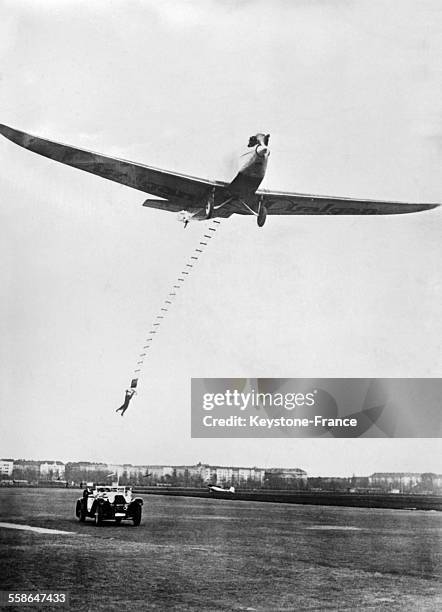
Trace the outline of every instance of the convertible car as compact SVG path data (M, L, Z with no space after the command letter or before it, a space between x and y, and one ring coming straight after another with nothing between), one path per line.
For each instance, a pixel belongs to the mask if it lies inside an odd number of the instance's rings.
M141 521L143 500L137 497L133 499L131 487L125 486L117 486L97 485L93 488L88 487L83 491L83 495L76 501L76 515L80 522L85 522L86 518L93 518L96 525L100 525L105 521L111 520L118 524L123 520L132 520L134 525L138 526Z

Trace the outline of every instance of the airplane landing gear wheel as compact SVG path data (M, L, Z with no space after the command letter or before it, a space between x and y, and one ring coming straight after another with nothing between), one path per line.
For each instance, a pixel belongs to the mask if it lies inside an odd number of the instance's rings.
M261 206L257 217L257 223L258 227L263 227L265 223L267 215L267 210L265 206Z
M214 207L213 203L213 199L212 198L208 200L205 207L205 217L207 220L212 218Z

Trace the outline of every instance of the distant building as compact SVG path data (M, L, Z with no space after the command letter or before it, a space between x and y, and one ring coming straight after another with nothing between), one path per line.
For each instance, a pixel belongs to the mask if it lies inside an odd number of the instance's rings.
M39 472L41 462L39 461L32 460L18 459L19 460L14 460L14 469L34 469L38 471Z
M7 477L11 477L13 472L14 462L12 459L0 459L0 477L4 477L3 478Z
M148 465L147 467L147 471L151 476L154 479L160 480L164 475L164 466L154 465Z
M233 481L234 468L221 466L217 466L212 468L213 471L216 477L216 482L219 484L229 484Z
M220 466L201 465L201 475L204 481L207 482L216 483L220 485L236 485L248 483L260 485L264 482L264 469L256 467L221 466Z
M63 480L65 476L65 466L63 462L57 461L45 461L40 464L39 469L39 473L41 478L47 480Z
M104 480L110 472L107 464L101 462L97 463L93 462L68 462L65 466L65 476L66 480L79 483L79 482L88 481L100 482Z
M128 466L125 466L117 464L104 464L104 468L100 467L99 469L106 472L106 477L109 477L109 481L113 478L109 475L114 473L114 479L117 479L121 477L126 470ZM101 467L101 464L97 464L100 465Z
M150 477L154 480L160 480L173 475L174 468L169 465L146 465L144 466L136 466L144 469L144 474L148 473Z
M242 486L251 488L260 487L269 482L276 486L285 486L290 483L305 481L307 477L306 472L299 468L276 468L266 469L258 467L228 466L212 465L200 462L193 465L148 465L116 464L100 462L81 461L64 463L60 461L47 460L43 461L2 459L0 463L0 475L4 478L25 479L29 481L46 480L64 480L77 483L88 481L102 482L108 479L118 480L123 483L138 484L147 484L160 483L175 486L202 486L206 484L217 484L223 486Z
M111 471L115 471L118 473L120 468L122 468L124 475L128 478L139 479L146 475L148 471L148 465L139 465L135 466L130 464L125 464L122 466L115 466L116 469ZM109 465L109 468L115 467L110 465Z
M206 483L212 482L212 468L207 464L199 464L200 468L200 475L203 482Z
M437 474L430 473L426 474L422 474L422 481L425 482L431 481L434 487L438 488L442 488L442 474Z
M28 460L21 459L13 461L13 473L12 475L14 480L19 481L17 480L37 481L40 476L40 461Z
M421 474L421 481L417 487L419 492L426 493L440 493L442 488L442 475L428 472Z
M409 489L419 484L422 479L422 475L419 473L402 472L390 473L375 473L369 476L369 484L373 487L381 487L385 489L399 489L401 492L404 488Z
M89 473L99 471L108 471L108 464L100 462L99 463L89 462L72 462L67 464L80 470Z
M299 468L270 468L265 470L265 476L266 480L279 480L289 482L289 481L300 480L307 481L307 472Z
M234 478L235 482L239 484L248 482L255 483L261 485L263 484L265 476L265 469L261 468L255 466L253 467L240 467L234 468Z

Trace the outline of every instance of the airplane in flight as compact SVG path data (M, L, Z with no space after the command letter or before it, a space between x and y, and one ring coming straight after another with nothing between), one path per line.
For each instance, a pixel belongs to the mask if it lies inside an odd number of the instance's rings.
M133 188L161 199L146 199L142 206L178 213L178 217L186 227L189 221L216 218L227 218L234 214L255 215L259 228L264 225L267 215L377 215L411 213L437 208L438 203L412 203L316 195L264 190L259 187L265 175L269 156L269 134L259 133L249 138L248 151L243 157L240 170L230 183L197 178L117 158L111 157L42 138L0 124L0 133L13 142L29 150L51 159Z

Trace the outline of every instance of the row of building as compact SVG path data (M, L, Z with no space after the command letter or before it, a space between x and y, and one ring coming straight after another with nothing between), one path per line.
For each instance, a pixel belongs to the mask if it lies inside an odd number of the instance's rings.
M369 482L372 487L383 487L387 484L391 488L402 490L403 489L412 489L419 486L423 486L427 485L436 488L442 488L442 475L433 473L413 473L407 472L403 473L387 472L385 473L374 473L369 478Z
M14 478L32 480L66 480L76 482L87 480L101 480L105 478L111 478L136 482L171 482L175 481L198 484L204 483L231 484L253 483L261 487L267 479L280 479L284 481L307 479L307 473L299 468L274 468L266 469L258 467L221 466L199 463L195 465L149 465L115 464L99 462L76 462L44 461L0 459L0 476L4 479Z
M4 480L11 479L31 482L40 481L65 481L71 483L78 483L86 481L102 482L107 479L118 480L123 483L139 484L167 484L181 486L201 486L208 484L279 488L313 488L325 490L346 490L362 488L395 492L416 491L435 491L442 490L442 475L430 473L390 472L377 472L367 477L335 478L307 477L307 472L299 468L267 468L211 465L201 462L195 465L150 465L115 464L100 462L66 462L47 460L42 461L5 459L0 459L0 478Z
M0 459L0 478L5 479L5 478L10 479L15 475L14 472L22 472L27 471L43 479L64 479L65 471L65 464L60 461L40 461L26 460Z

